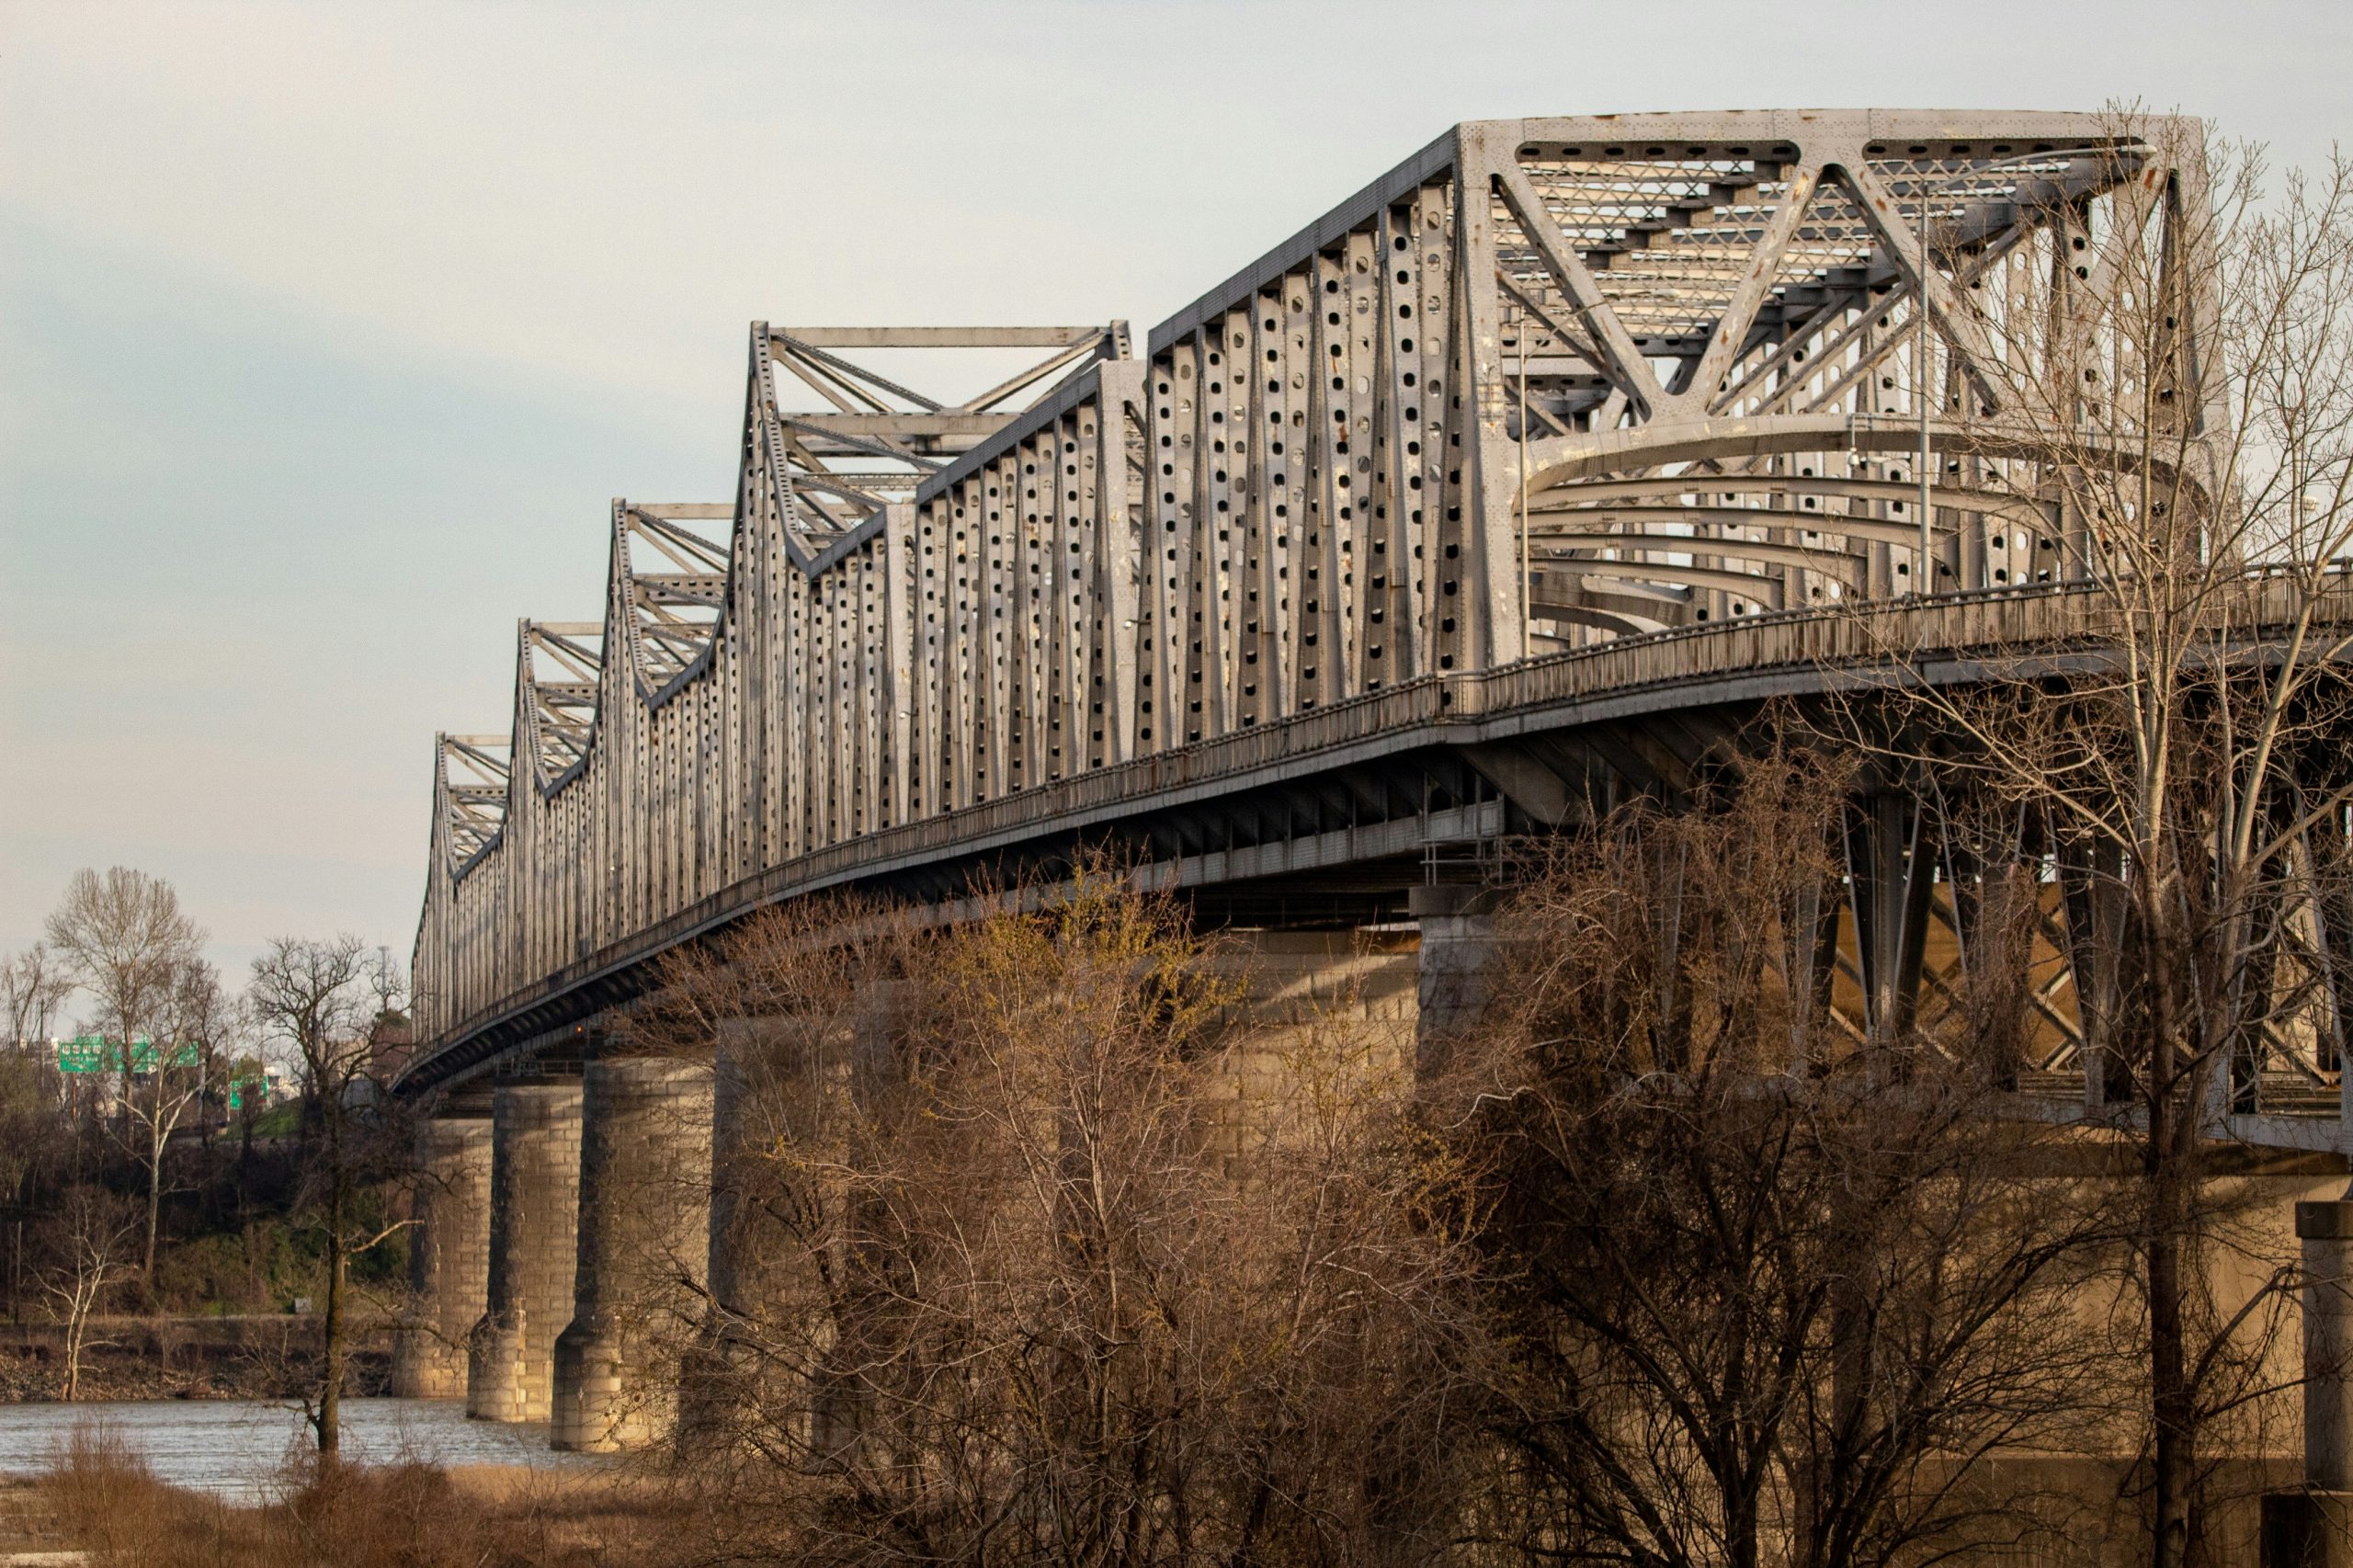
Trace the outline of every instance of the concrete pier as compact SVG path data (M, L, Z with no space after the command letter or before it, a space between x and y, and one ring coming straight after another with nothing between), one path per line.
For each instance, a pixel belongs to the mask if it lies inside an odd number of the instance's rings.
M748 1027L745 1020L732 1020L722 1028L714 1064L710 1193L705 1240L705 1278L709 1294L700 1324L681 1364L679 1420L683 1433L695 1441L723 1444L733 1430L744 1394L745 1371L756 1358L741 1351L740 1332L744 1318L744 1261L755 1245L741 1233L759 1212L757 1205L743 1201L756 1165L746 1148L746 1114L752 1074L746 1061Z
M790 1249L762 1200L769 1191L768 1165L776 1140L790 1137L798 1105L783 1105L779 1078L809 1070L799 1046L802 1032L787 1020L764 1019L722 1020L715 1056L710 1161L711 1185L707 1233L707 1278L710 1295L703 1328L703 1355L709 1358L710 1409L700 1413L714 1426L726 1425L722 1408L741 1396L741 1373L756 1357L737 1354L741 1333L779 1293L772 1273Z
M1477 1022L1495 987L1495 891L1480 885L1434 884L1414 888L1409 894L1409 909L1419 926L1417 1052L1418 1070L1426 1074L1441 1067L1447 1040Z
M456 1398L467 1392L469 1335L487 1307L493 1148L492 1118L478 1113L438 1115L423 1123L418 1131L419 1179L414 1201L410 1257L412 1301L393 1342L392 1393L404 1398Z
M2303 1487L2262 1498L2262 1559L2266 1568L2353 1568L2353 1200L2296 1201L2294 1228L2300 1244L2304 1462Z
M713 1074L709 1064L642 1058L592 1062L585 1071L575 1282L572 1320L555 1343L551 1442L557 1449L597 1452L642 1446L665 1436L676 1416L681 1364L699 1325L710 1240Z
M517 1422L547 1419L551 1413L554 1341L572 1315L581 1149L582 1085L577 1079L502 1082L494 1093L493 1164L486 1311L472 1335L467 1386L468 1415L480 1419Z
M778 1148L821 1128L833 1096L857 1093L856 1080L863 1069L888 1074L890 1028L904 986L887 982L860 985L854 1003L831 1015L726 1019L718 1030L713 1101L708 1278L710 1296L683 1386L682 1430L694 1442L725 1445L745 1423L783 1422L792 1441L822 1452L834 1415L820 1369L831 1344L832 1324L823 1313L810 1313L813 1261L805 1241L778 1222L776 1199L783 1196ZM849 1263L837 1243L829 1266L838 1272Z
M2313 1488L2339 1493L2353 1492L2353 1201L2298 1201L2294 1215L2304 1278L2302 1289L2306 1480Z

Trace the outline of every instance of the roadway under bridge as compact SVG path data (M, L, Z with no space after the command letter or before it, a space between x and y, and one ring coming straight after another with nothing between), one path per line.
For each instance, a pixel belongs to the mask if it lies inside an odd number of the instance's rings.
M1127 327L751 327L736 494L696 503L613 502L601 617L519 622L511 722L438 738L427 892L414 959L419 1045L399 1087L440 1106L438 1158L485 1198L444 1205L445 1238L419 1250L460 1353L408 1357L413 1392L466 1384L484 1414L543 1415L564 1396L552 1330L601 1246L580 1164L619 1158L594 1122L701 1090L596 1058L602 1021L645 992L660 956L772 903L834 888L950 904L983 877L1051 879L1081 847L1107 845L1268 954L1347 953L1347 933L1381 930L1402 1007L1439 1012L1481 924L1474 892L1515 838L1575 828L1626 797L1688 789L1770 703L1800 710L1877 688L1893 667L1944 685L2083 659L2106 611L2017 390L2076 376L2122 351L2106 325L2131 257L2193 243L2203 175L2165 123L2016 112L1779 111L1465 122L1133 342ZM1866 772L1848 838L1846 903L1829 915L1836 1005L1859 1035L1949 998L1966 933L1965 871L1917 779ZM2057 1104L2097 1109L2103 1091L2074 992L2101 961L2092 904L2058 868L2042 931L2041 1048L2027 1076ZM2336 1042L2318 1026L2248 1069L2224 1119L2247 1142L2322 1153L2343 1148ZM2289 601L2255 574L2240 587L2250 649ZM2190 310L2176 351L2214 353L2209 315Z

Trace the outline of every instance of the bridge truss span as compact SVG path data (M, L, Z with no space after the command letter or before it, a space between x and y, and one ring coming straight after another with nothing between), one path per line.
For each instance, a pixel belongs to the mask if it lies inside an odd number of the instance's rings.
M665 946L780 896L855 882L946 890L983 855L1116 833L1198 881L1316 874L1250 906L1269 922L1379 884L1374 908L1433 846L1563 819L1583 764L1530 764L1526 712L1661 713L1679 682L1795 682L1863 608L1915 592L2067 605L2082 542L2044 459L2001 436L2006 422L2135 373L2104 313L2135 256L2179 251L2204 199L2183 127L2028 112L1794 111L1472 122L1458 127L1151 331L1139 359L1124 326L955 328L752 327L736 496L715 504L613 503L602 620L521 622L510 733L439 737L431 860L415 961L425 1078L593 1011ZM1658 764L1713 722L1683 718L1679 734L1578 743L1621 778ZM1501 693L1608 678L1621 687L1520 702Z

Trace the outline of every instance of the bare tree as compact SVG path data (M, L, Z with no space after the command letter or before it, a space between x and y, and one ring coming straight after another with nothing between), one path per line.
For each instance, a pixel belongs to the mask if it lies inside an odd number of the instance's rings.
M206 933L182 911L176 891L167 881L118 866L102 874L87 869L77 871L47 924L48 940L65 960L75 983L90 992L98 1005L98 1027L124 1039L152 1034L167 1006L183 962L198 956Z
M61 1398L71 1403L78 1397L83 1358L94 1343L90 1338L91 1320L111 1288L134 1275L133 1252L141 1228L134 1207L95 1186L78 1185L67 1190L46 1228L51 1262L41 1279L53 1313L66 1329L65 1370Z
M71 998L74 984L63 963L39 940L27 950L0 959L0 1016L5 1016L9 1045L17 1048L0 1069L0 1187L11 1210L9 1275L12 1315L22 1318L25 1228L37 1176L44 1160L54 1155L60 1140L70 1131L48 1076L52 1070L36 1049L48 1041L52 1023Z
M75 984L62 960L39 940L24 952L0 959L0 1016L5 1016L10 1042L22 1047L48 1040L52 1021L61 1014Z
M1380 1562L1427 1555L1457 1506L1461 1278L1473 1256L1445 1210L1449 1160L1411 1137L1403 1063L1341 1028L1305 1028L1270 1042L1235 1023L1233 983L1169 902L1086 875L1035 914L1001 914L953 931L923 932L868 911L810 905L760 921L719 952L674 961L670 1028L732 1040L719 1228L736 1255L713 1280L726 1354L705 1380L732 1381L722 1455L756 1456L733 1495L785 1509L774 1551L805 1562ZM1235 1028L1286 1089L1255 1104L1236 1083Z
M339 1450L341 1394L348 1359L349 1266L400 1232L405 1222L378 1223L361 1196L404 1164L405 1142L391 1126L392 1101L373 1074L375 1060L370 1036L375 999L370 952L356 937L342 936L324 941L278 937L253 964L247 1003L256 1028L295 1050L319 1135L306 1165L304 1207L322 1235L327 1265L322 1334L323 1372L310 1416L320 1453L332 1457Z
M2031 546L2075 597L2087 650L2063 668L2020 658L1970 689L1897 682L1895 723L1857 708L1847 733L2024 825L2005 851L2015 865L2052 864L2064 901L2090 1093L2101 1114L2130 1125L2138 1153L2136 1256L2158 1564L2175 1568L2198 1555L2205 1434L2246 1400L2245 1338L2291 1278L2274 1275L2251 1300L2217 1301L2211 1287L2219 1223L2213 1155L2232 1112L2258 1109L2266 1081L2283 1073L2330 1075L2344 1059L2353 949L2346 945L2353 774L2344 750L2353 545L2353 164L2340 156L2314 178L2292 173L2267 204L2260 150L2214 142L2191 122L2118 114L2116 131L2174 179L2126 178L2098 233L2063 203L2040 225L2063 253L2049 268L2000 267L1962 302L1969 318L1939 343L1951 397L1989 436L1949 447L1945 465L1983 488L2010 487L2042 527ZM1972 331L1994 350L1972 358L1956 347Z
M9 1231L8 1271L10 1316L19 1323L23 1320L27 1222L39 1217L37 1200L51 1183L75 1131L66 1117L54 1068L31 1051L0 1052L0 1202L5 1202Z
M233 1029L234 1001L222 990L218 971L201 958L188 955L176 966L155 1013L155 1032L150 1040L145 1068L127 1074L120 1117L130 1152L141 1162L147 1186L142 1276L152 1290L166 1180L165 1165L171 1139L190 1108L199 1108L208 1086L208 1072L226 1035Z
M1836 772L1773 755L1673 816L1646 802L1622 809L1584 840L1551 846L1504 916L1516 983L1495 1028L1461 1044L1449 1095L1469 1097L1461 1125L1492 1150L1502 1336L1520 1353L1501 1362L1491 1419L1517 1479L1497 1516L1509 1546L1577 1560L1675 1565L1876 1565L2016 1541L2036 1525L2036 1497L1988 1486L1984 1461L1996 1451L2042 1449L2089 1430L2101 1391L2102 1343L2069 1301L2095 1272L2115 1221L2061 1172L2064 1133L2004 1115L1998 1089L2016 1036L1986 1026L2016 978L1980 965L1991 998L1961 997L1930 1028L1863 1036L1840 1025L1830 982L1839 869L1832 846L1847 785Z
M47 925L48 938L67 960L73 976L97 1000L98 1029L119 1041L117 1131L129 1145L139 1098L140 1069L135 1042L146 1040L159 1059L189 967L199 962L205 932L183 912L171 883L134 869L116 866L102 875L86 868L76 872ZM149 1165L149 1199L142 1278L151 1289L160 1213L161 1159L159 1144ZM155 1087L162 1094L165 1074L158 1068Z
M201 1080L198 1108L201 1141L210 1150L214 1135L228 1126L231 1093L240 1077L241 1064L250 1060L246 1050L252 1027L243 993L223 988L217 970L210 975L210 986L188 998L203 1005L189 1009L191 1016L182 1028L182 1037L193 1049Z

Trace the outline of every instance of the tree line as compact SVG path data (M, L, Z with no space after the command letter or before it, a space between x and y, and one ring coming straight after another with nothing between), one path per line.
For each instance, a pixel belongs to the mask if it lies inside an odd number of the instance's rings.
M0 960L0 1001L14 1048L0 1068L0 1179L11 1214L8 1298L19 1323L31 1306L46 1311L64 1331L58 1394L75 1399L97 1316L111 1307L153 1312L219 1306L220 1302L168 1300L158 1267L171 1245L167 1204L227 1178L234 1211L260 1210L289 1227L319 1264L301 1272L321 1295L319 1370L300 1389L329 1449L351 1343L348 1290L352 1258L369 1256L404 1228L399 1116L381 1090L387 1049L406 1042L404 980L394 964L353 937L273 939L253 962L242 991L230 988L202 952L207 937L167 881L131 868L77 871L46 924L43 940ZM91 1009L74 1027L108 1048L70 1074L45 1049L78 994ZM264 1142L283 1146L256 1163L256 1136L267 1112L264 1062L284 1061L296 1091Z

